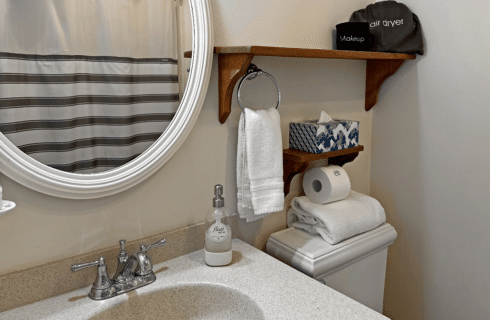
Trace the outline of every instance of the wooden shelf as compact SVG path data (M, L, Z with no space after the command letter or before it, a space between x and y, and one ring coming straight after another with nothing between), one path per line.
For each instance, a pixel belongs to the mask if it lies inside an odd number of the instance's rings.
M272 47L264 46L231 46L227 47L214 47L214 53L219 54L249 54L263 56L293 57L306 58L316 58L339 59L369 60L374 59L401 59L405 60L410 59L415 59L415 55L378 52L347 51L341 50L308 49L298 48Z
M263 56L336 59L367 60L366 77L365 111L369 111L376 104L380 87L387 78L395 73L404 61L415 59L416 55L374 52L310 49L257 46L233 46L231 47L215 47L214 51L218 56L218 75L219 97L219 121L224 124L231 111L231 104L233 91L237 82L246 72L250 63L255 55ZM185 57L191 57L191 52L185 52Z
M284 180L284 192L286 196L289 193L291 181L296 174L304 173L308 167L309 162L317 160L328 159L329 164L342 166L346 163L353 161L358 156L359 152L364 150L364 146L359 146L341 150L318 154L309 153L298 150L290 149L283 149L283 156Z

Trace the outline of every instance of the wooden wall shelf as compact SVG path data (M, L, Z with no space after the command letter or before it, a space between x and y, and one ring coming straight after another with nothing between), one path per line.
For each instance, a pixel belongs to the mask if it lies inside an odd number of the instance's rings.
M283 156L284 180L284 190L285 196L289 193L291 181L296 174L305 172L310 162L317 160L328 159L328 164L342 166L346 163L353 161L358 156L359 152L364 150L364 146L360 145L356 147L324 153L318 154L309 153L298 150L290 149L283 149Z
M380 87L387 78L395 73L404 61L415 59L416 55L374 52L310 49L257 46L256 46L233 46L229 47L215 47L214 51L218 56L218 75L219 97L219 121L224 124L231 111L231 104L233 91L237 82L246 72L254 56L267 56L333 59L367 60L366 77L365 111L369 111L376 104ZM184 57L191 57L191 52L186 52Z
M257 46L232 46L228 47L214 47L214 51L218 56L219 117L221 123L225 123L231 111L231 105L234 88L239 79L244 76L254 56L265 56L335 59L366 60L366 77L365 110L369 111L377 102L379 90L384 81L396 72L405 60L413 60L417 56L410 54L402 54L390 53L311 49ZM310 162L317 160L328 159L329 164L342 166L346 163L353 161L364 148L363 146L319 154L314 154L286 148L283 152L284 178L284 192L286 196L289 192L291 181L296 174L305 172ZM185 52L184 57L191 58L192 52Z

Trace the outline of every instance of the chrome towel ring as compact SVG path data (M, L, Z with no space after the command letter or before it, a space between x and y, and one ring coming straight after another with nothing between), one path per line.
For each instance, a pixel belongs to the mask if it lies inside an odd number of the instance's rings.
M238 103L243 112L245 110L244 109L241 102L240 96L240 92L242 84L244 80L252 80L259 76L264 75L268 76L273 82L275 85L277 90L278 96L278 101L276 107L276 109L278 109L281 101L281 93L278 84L276 80L273 76L268 73L263 71L253 64L250 64L250 65L246 73L242 78L239 83L237 93Z

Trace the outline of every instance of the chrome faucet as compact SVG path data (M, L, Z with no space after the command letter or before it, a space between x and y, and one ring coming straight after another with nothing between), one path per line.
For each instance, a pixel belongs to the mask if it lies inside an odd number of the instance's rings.
M70 267L73 272L86 268L96 266L97 268L97 275L88 297L94 300L101 300L110 298L115 296L147 285L155 281L156 277L152 269L153 265L147 254L147 250L166 245L166 239L162 239L157 242L148 246L142 245L140 251L130 256L125 250L125 240L120 240L120 251L118 255L118 263L116 271L112 278L108 277L107 266L103 257L96 261L82 264L74 264Z

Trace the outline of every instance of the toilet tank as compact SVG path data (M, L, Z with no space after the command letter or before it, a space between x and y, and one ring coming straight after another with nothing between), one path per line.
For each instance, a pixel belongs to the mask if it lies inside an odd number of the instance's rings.
M337 291L381 313L382 311L388 246L396 239L397 234L394 228L387 222L377 228L346 240L335 245L331 245L323 240L320 236L310 234L300 229L290 228L272 234L267 242L266 250L269 254Z

